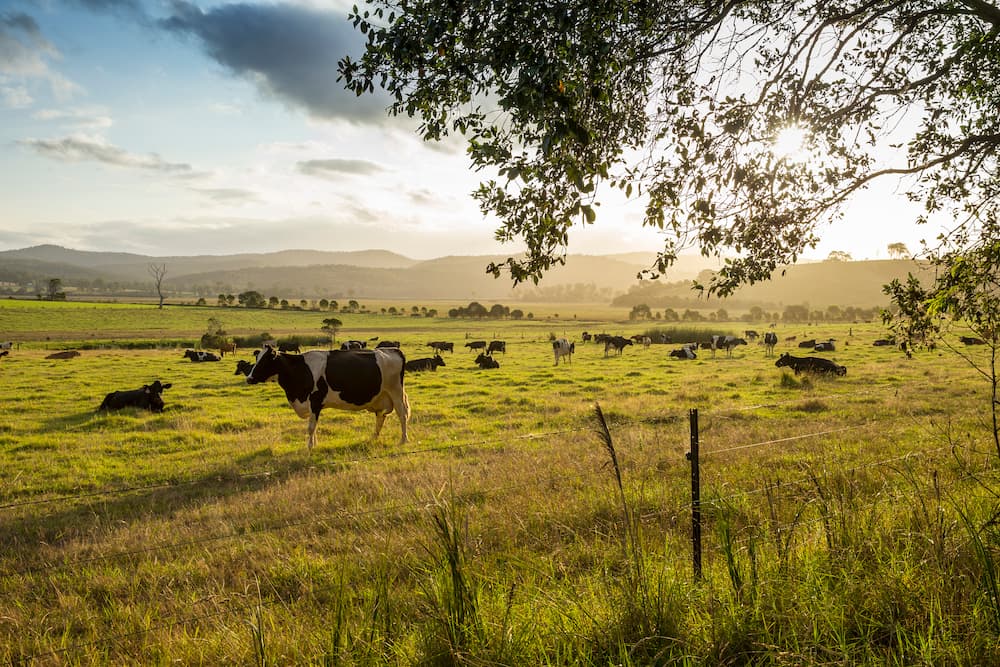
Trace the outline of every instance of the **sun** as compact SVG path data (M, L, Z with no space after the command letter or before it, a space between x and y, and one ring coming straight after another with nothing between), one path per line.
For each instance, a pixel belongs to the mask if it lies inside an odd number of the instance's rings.
M774 138L771 149L773 154L777 157L795 161L801 161L806 160L809 135L808 130L803 126L796 124L790 124L780 129Z

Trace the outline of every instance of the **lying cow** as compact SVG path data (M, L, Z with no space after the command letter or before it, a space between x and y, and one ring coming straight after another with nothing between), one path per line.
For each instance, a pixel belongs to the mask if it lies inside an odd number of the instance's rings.
M172 387L171 383L162 384L159 380L155 380L151 385L145 385L140 389L121 391L115 391L108 393L99 407L98 411L116 410L131 407L148 410L152 412L162 412L164 408L164 403L161 395L164 390Z
M965 336L961 336L959 341L966 345L984 345L985 341L980 338Z
M62 359L60 360L71 359L82 355L80 352L76 350L67 350L53 353L46 356L45 359Z
M572 356L575 350L575 343L565 338L558 338L552 342L552 344L555 360L555 365L558 365L561 357L566 357L567 362L572 363Z
M308 420L308 446L311 450L317 441L316 428L321 410L326 407L353 411L366 410L375 413L376 423L373 439L378 437L387 415L394 410L400 421L401 433L400 444L407 442L407 423L411 412L403 381L405 357L398 347L356 351L329 350L311 350L300 355L282 353L266 346L257 356L257 360L247 378L247 384L256 384L275 379L283 390L289 403L299 417Z
M838 365L831 361L823 358L815 357L794 357L787 353L783 353L775 363L775 367L790 367L797 376L800 372L823 373L831 373L840 376L845 376L847 372L846 366Z
M434 357L417 359L405 362L404 368L408 372L416 372L429 371L436 372L437 367L446 365L442 358L437 353Z
M200 362L217 362L221 360L219 356L213 353L205 351L189 350L185 350L184 358L190 359L193 362L199 363Z
M9 349L5 349L1 351L0 352L0 358L7 356L11 353Z
M697 355L693 347L689 346L684 346L669 353L670 357L686 360L692 360L697 358Z
M475 362L479 367L481 369L498 369L500 366L496 360L489 356L481 352L476 358Z
M240 375L249 376L249 374L253 368L254 363L246 360L240 360L237 362L236 369L233 375Z
M401 346L400 341L381 341L376 344L375 348L392 348L390 347L400 348Z

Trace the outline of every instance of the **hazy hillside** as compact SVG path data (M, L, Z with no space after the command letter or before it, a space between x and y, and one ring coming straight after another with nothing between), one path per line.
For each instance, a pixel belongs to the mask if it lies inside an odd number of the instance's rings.
M689 282L675 283L649 282L633 286L628 293L615 299L614 304L630 307L642 303L654 308L681 307L742 309L755 305L775 310L788 305L807 305L814 310L832 305L843 306L871 307L888 305L888 297L882 293L882 286L896 278L903 279L909 272L930 280L930 271L911 260L874 260L869 261L828 261L794 265L775 272L770 281L742 288L729 298L699 298L691 291Z

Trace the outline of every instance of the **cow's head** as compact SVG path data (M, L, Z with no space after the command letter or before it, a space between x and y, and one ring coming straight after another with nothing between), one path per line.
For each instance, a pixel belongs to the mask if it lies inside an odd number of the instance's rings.
M165 405L161 395L164 390L169 388L173 385L170 383L162 383L157 379L150 385L145 385L144 388L148 401L148 409L153 412L163 412Z
M265 382L271 380L276 380L280 369L280 353L276 351L273 347L265 346L257 355L257 360L247 375L247 384L255 384Z
M788 353L783 353L775 363L775 367L780 367L789 366L791 362L791 355Z
M446 365L443 359L440 355L435 354L432 362L434 367L440 366L444 366Z

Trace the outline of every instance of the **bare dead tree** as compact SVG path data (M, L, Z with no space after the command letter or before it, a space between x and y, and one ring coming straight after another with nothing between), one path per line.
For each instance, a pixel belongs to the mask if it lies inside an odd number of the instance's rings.
M164 295L162 288L162 284L166 274L167 273L166 264L160 264L150 263L148 266L148 272L153 277L155 286L159 299L158 309L163 309Z

